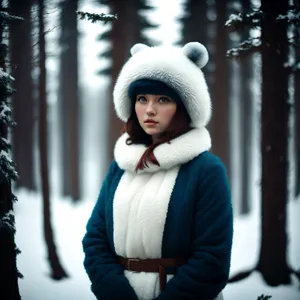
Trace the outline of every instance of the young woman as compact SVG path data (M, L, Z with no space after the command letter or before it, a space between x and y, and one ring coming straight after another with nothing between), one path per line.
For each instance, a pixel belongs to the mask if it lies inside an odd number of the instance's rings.
M92 284L91 289L98 300L151 300L205 300L222 299L222 291L226 285L229 276L233 230L233 216L231 202L230 189L224 165L218 157L209 152L211 145L209 132L205 128L211 117L211 102L206 83L201 69L208 61L207 49L200 43L192 42L181 48L168 46L150 47L143 44L137 44L130 49L132 56L125 64L120 73L114 89L114 105L118 117L126 123L125 130L116 143L113 160L86 228L86 233L82 242L85 255L84 266Z

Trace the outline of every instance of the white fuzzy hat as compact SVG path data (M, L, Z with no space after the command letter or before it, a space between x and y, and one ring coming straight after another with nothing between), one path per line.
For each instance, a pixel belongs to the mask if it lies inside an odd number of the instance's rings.
M144 44L135 44L130 50L132 55L122 68L116 82L113 93L113 97L116 113L121 120L125 122L129 119L132 111L132 102L128 94L128 90L131 83L140 79L148 79L157 80L163 82L176 91L180 97L191 119L191 126L198 128L206 126L211 117L211 101L206 82L201 68L205 66L209 60L207 49L201 44L197 42L191 42L182 47L168 46L162 46L150 47Z

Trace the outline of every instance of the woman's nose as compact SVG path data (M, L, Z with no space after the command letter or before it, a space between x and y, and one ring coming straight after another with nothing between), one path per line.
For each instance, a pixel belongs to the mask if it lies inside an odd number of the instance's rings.
M156 113L154 105L151 103L149 103L146 108L146 113L149 115L154 115Z

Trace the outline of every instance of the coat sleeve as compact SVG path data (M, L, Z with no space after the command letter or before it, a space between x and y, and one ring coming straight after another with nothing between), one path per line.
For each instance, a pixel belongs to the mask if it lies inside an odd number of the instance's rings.
M178 272L167 284L165 290L155 299L160 300L211 300L215 299L225 286L229 276L233 231L233 215L231 202L230 189L224 165L219 161L212 166L212 165L204 172L199 182L198 187L196 203L196 214L194 224L194 237L191 256L188 259L187 263L178 268Z
M84 260L83 264L91 282L91 288L93 292L98 300L119 300L124 299L133 300L137 300L137 297L124 274L124 270L116 261L116 257L115 253L111 248L108 240L105 213L105 201L112 178L116 168L117 167L114 161L110 167L110 168L107 176L103 183L99 196L86 227L86 232L83 238L82 242L84 254Z

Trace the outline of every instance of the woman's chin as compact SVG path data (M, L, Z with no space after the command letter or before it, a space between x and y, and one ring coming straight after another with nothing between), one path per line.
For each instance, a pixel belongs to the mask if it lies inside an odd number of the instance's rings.
M153 135L159 135L161 133L160 130L155 129L153 128L154 129L150 128L146 128L145 131L147 134L152 136Z

